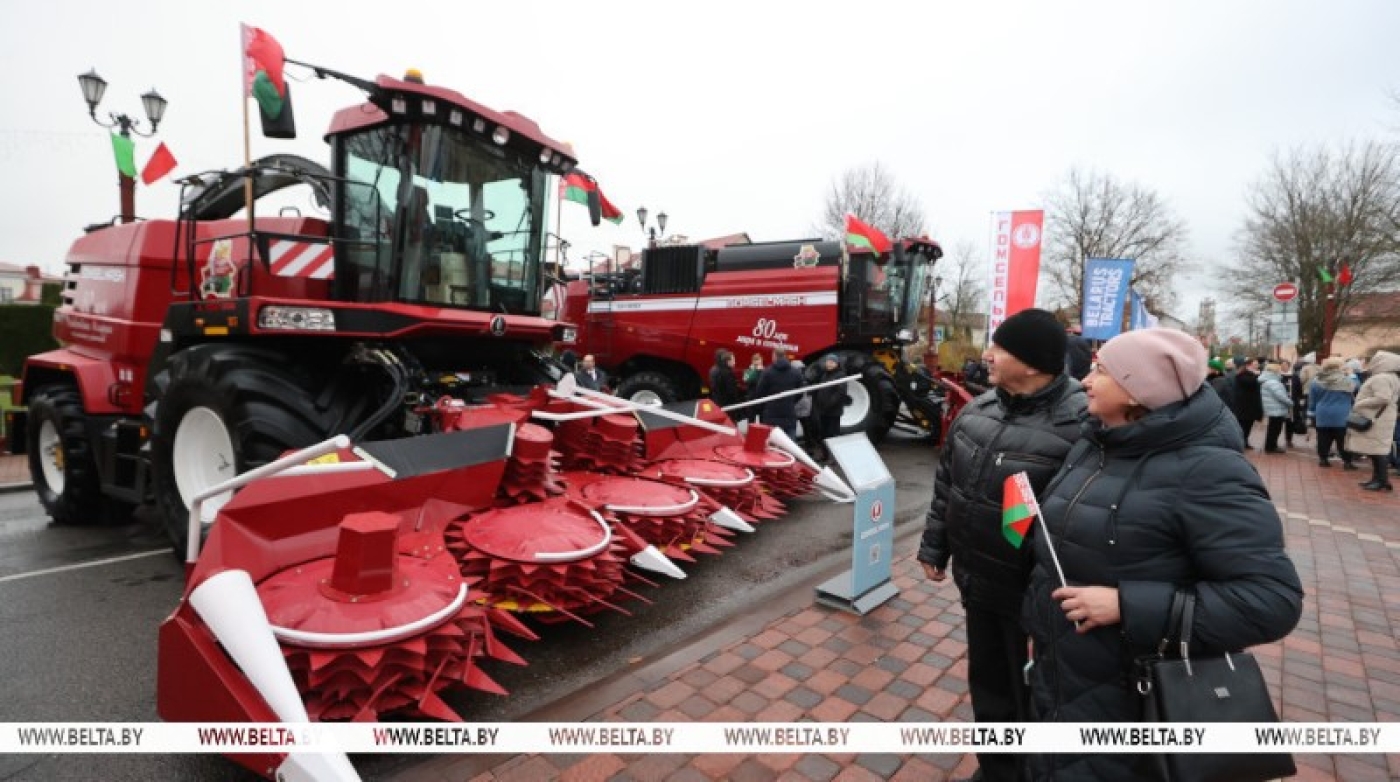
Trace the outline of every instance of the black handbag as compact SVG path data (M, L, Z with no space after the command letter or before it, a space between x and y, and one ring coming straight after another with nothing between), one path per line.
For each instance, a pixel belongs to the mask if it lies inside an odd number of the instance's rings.
M1349 413L1346 423L1347 428L1356 431L1363 432L1367 431L1372 427L1373 423L1372 419L1357 413Z
M1174 597L1167 629L1156 654L1138 659L1137 686L1143 698L1143 722L1203 723L1216 722L1275 723L1279 720L1255 657L1247 652L1189 657L1189 645L1196 597L1190 592L1178 591ZM1295 775L1297 769L1289 753L1231 754L1160 754L1157 767L1162 779L1177 782L1260 782ZM1177 657L1167 656L1175 638Z

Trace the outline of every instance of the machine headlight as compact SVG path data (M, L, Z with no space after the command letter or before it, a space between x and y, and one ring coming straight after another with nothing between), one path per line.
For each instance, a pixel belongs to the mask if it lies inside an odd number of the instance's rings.
M258 312L258 327L266 330L305 331L335 331L334 311L322 308L296 307L271 305L264 307Z
M897 334L897 338L902 341L914 341L914 333L909 329L901 329Z
M577 339L577 332L576 328L568 327L560 329L558 342L567 343L574 343Z

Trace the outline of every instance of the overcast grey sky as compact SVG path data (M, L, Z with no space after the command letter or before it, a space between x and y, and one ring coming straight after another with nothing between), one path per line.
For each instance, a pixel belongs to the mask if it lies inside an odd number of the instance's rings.
M879 160L925 205L931 234L949 247L964 239L985 247L993 211L1033 208L1072 166L1092 167L1157 190L1191 227L1190 251L1204 271L1178 285L1184 303L1176 314L1190 321L1217 265L1229 264L1246 188L1279 149L1399 135L1400 112L1389 95L1400 88L1400 2L1385 0L990 2L563 2L134 2L122 4L81 0L28 5L0 28L0 92L10 99L0 121L0 161L9 177L0 195L0 260L60 272L67 247L84 226L117 212L116 174L107 137L88 119L75 76L94 67L110 84L98 117L111 110L143 117L138 95L154 86L171 102L159 134L181 162L176 174L237 165L242 159L239 21L262 27L281 41L288 56L369 77L420 68L429 82L451 87L489 106L530 115L550 136L573 143L583 165L628 217L623 226L588 227L582 207L565 203L562 233L581 250L642 243L635 208L668 212L670 231L701 238L745 231L758 241L806 237L835 176ZM299 140L253 139L254 156L283 150L325 160L322 134L335 107L358 102L359 93L342 84L312 80L293 84ZM178 187L167 180L137 190L137 212L144 217L173 217ZM137 140L137 164L143 164L156 142Z

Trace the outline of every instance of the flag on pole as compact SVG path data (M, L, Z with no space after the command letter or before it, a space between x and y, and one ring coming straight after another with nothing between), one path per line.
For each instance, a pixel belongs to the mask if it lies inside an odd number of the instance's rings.
M597 186L590 176L577 172L573 172L564 176L560 181L561 197L565 200L587 205L589 201L588 194L597 191Z
M857 218L854 214L847 212L845 217L846 243L857 248L862 248L880 254L888 252L892 249L892 243L881 231Z
M1349 264L1343 264L1337 279L1338 284L1342 286L1346 286L1352 283L1353 279L1353 275Z
M560 182L560 195L562 199L586 205L590 205L590 197L596 198L602 218L619 225L624 219L622 211L609 201L599 187L595 179L587 174L577 170L564 176Z
M161 142L143 168L141 174L141 178L144 184L149 185L163 177L176 167L177 161L164 142Z
M243 47L245 97L252 97L258 102L264 135L273 138L295 139L295 127L289 88L283 73L285 62L284 52L279 42L263 30L245 24L241 26Z
M1007 477L1004 482L1003 493L1002 531L1005 538L1016 548L1021 548L1039 509L1026 472L1022 471Z
M1334 277L1325 266L1318 266L1318 272L1322 282L1331 284L1336 281Z
M130 137L113 133L111 139L116 165L120 173L128 177L135 178L137 173L134 158L134 142Z

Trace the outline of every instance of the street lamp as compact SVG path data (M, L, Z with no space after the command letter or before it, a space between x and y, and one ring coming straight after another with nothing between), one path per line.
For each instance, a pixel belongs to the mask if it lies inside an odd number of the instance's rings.
M140 96L150 128L149 132L141 132L139 128L140 122L125 114L108 112L109 122L105 122L97 118L97 107L103 98L108 83L93 70L78 76L83 97L89 108L90 117L99 126L110 129L117 128L121 136L129 139L133 133L142 137L153 137L169 103L153 89ZM119 172L121 220L124 224L135 221L135 179L124 172Z
M937 372L939 368L939 361L936 322L936 306L938 295L938 290L943 281L941 276L934 276L932 280L930 299L929 330L929 345L924 357L924 364L931 374Z
M639 222L644 230L649 236L650 247L657 246L659 236L664 237L665 230L668 217L665 212L661 212L656 215L655 221L657 225L656 227L648 227L647 222L647 218L649 213L646 207L642 206L637 209L637 215Z

